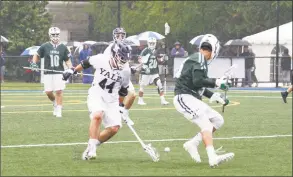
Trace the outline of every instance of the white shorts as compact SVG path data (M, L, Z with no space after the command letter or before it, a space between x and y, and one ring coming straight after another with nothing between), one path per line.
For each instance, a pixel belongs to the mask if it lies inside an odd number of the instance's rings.
M220 114L205 103L191 95L187 94L179 94L174 97L173 102L174 105L177 111L184 115L185 119L186 118L193 123L197 124L200 127L201 131L207 130L212 131L213 127L217 129L218 129L223 125L224 121L224 120L221 114Z
M159 75L160 74L147 75L141 74L140 77L140 82L139 80L140 85L145 86L153 84L153 83L156 78L160 78Z
M62 80L62 74L45 74L44 77L44 91L53 91L64 90L66 88L65 81Z
M93 118L93 114L96 112L98 112L103 111L104 113L102 120L103 126L106 128L115 126L119 125L118 126L122 127L122 121L119 104L118 98L116 102L106 102L100 93L90 93L87 98L87 104L91 119Z

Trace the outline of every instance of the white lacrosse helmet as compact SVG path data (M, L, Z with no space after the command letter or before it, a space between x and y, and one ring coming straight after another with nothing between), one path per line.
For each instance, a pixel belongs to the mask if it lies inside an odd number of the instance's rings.
M156 38L152 37L149 37L147 41L148 47L149 49L154 50L156 46L157 41Z
M211 57L210 59L212 60L216 58L218 56L220 48L220 44L218 40L214 35L210 34L205 34L200 43L199 48L203 47L207 47L211 49Z
M59 43L60 39L60 29L57 27L52 27L50 28L48 33L51 41L56 44L57 43Z

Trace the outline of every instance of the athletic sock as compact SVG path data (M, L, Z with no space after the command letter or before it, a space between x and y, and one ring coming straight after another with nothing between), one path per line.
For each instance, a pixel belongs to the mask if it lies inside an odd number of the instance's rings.
M95 139L89 139L88 143L90 147L91 146L94 147L92 146L97 146L101 144L99 140Z
M195 144L197 146L201 143L202 139L202 136L200 132L196 134L191 140L191 142Z
M165 101L165 100L164 96L160 96L161 101Z
M209 159L210 159L216 156L216 155L213 145L210 145L206 147L206 149Z
M53 106L57 106L56 100L52 101L53 104Z

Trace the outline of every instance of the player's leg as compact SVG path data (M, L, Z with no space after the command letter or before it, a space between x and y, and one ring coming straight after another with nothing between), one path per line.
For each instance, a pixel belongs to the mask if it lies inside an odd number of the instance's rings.
M139 92L138 105L146 105L146 104L143 99L144 89L144 87L148 85L149 83L149 75L145 75L141 74L140 77L139 86L140 84Z
M64 90L66 86L65 85L65 81L62 80L62 75L60 74L56 74L53 76L54 80L53 84L54 88L53 88L55 92L56 106L57 104L56 109L56 117L62 117L62 113L63 97L63 90Z
M117 133L122 125L121 119L121 115L119 111L119 103L117 102L113 102L115 103L107 103L107 107L105 111L105 115L103 117L103 124L105 128L103 131L101 131L98 137L98 141L101 143L103 143L107 141Z
M46 94L50 101L52 101L53 105L53 115L56 116L57 112L57 106L54 93L53 92L53 75L49 74L45 74L44 77L44 90Z
M203 102L197 99L191 95L185 94L180 95L176 95L174 98L174 104L177 111L183 114L185 118L196 124L200 127L201 131L201 136L198 134L193 138L184 144L184 148L189 152L191 156L196 162L200 162L200 157L199 157L197 148L198 144L194 143L199 139L202 139L205 145L209 160L209 164L213 167L226 160L233 158L234 153L229 153L221 155L217 155L214 149L213 142L213 138L212 134L215 129L213 124L208 117L209 115L209 106Z
M286 91L282 92L281 93L282 98L285 104L286 102L287 104L287 100L286 100L288 96L292 91L292 84Z
M158 74L153 75L151 76L153 80L152 81L157 87L158 93L160 96L161 104L164 105L166 105L170 103L166 101L164 95L164 91L162 83Z
M100 133L100 126L102 122L102 118L104 117L105 111L104 113L105 107L103 100L102 102L101 96L94 94L89 94L87 99L87 103L90 114L90 119L89 132L89 136L88 145L82 156L83 161L84 160L88 160L93 159L96 157L96 147L102 143L98 140Z
M129 83L128 93L126 97L125 97L123 101L125 109L128 110L132 107L133 104L136 97L135 89L131 81Z

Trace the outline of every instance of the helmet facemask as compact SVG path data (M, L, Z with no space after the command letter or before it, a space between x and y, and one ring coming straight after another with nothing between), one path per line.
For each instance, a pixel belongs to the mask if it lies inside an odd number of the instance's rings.
M220 44L218 40L214 35L208 34L204 36L201 41L199 48L200 48L204 47L209 49L211 53L210 59L208 64L209 64L218 56L220 49Z
M126 37L126 33L124 29L122 28L117 28L113 30L113 40L117 42L117 41L122 42Z
M154 50L156 47L156 39L154 38L149 38L147 42L148 46L149 49Z
M122 46L119 46L115 44L114 45L112 49L112 55L111 57L112 63L112 67L120 70L124 70L123 69L125 65L129 60L130 56L130 51L128 47L126 45L121 47ZM114 63L115 66L113 66Z
M60 40L60 29L57 27L51 27L49 30L49 35L50 39L54 44L58 44Z

